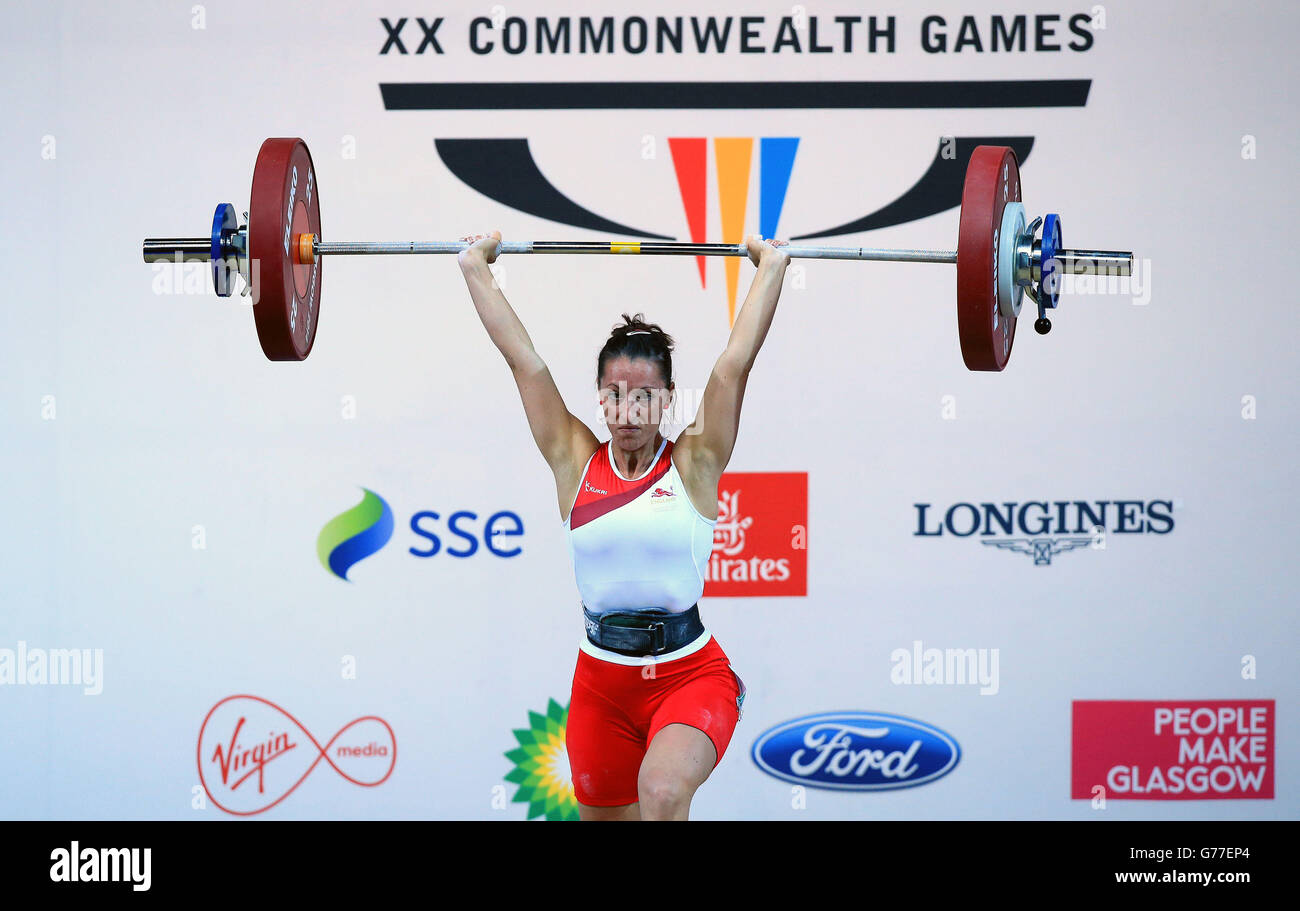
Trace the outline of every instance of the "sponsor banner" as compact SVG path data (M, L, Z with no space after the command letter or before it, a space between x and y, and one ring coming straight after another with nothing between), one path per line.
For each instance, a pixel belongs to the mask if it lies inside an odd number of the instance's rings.
M527 804L527 819L542 819L550 821L576 821L579 817L568 760L566 740L568 705L561 706L555 699L548 699L546 714L528 711L529 727L512 731L519 746L503 754L514 764L503 779L517 786L511 802Z
M1173 512L1178 501L1174 499L1100 499L1096 500L1041 500L990 502L959 502L946 507L930 503L915 503L914 538L973 538L985 546L1031 557L1033 566L1051 566L1055 556L1077 550L1106 550L1108 536L1129 535L1168 535L1175 527Z
M806 472L769 472L765 473L724 473L719 483L719 514L714 530L714 546L706 569L704 597L751 596L803 596L807 594L807 528L808 476Z
M323 761L348 783L372 788L387 781L394 769L397 747L394 732L385 720L373 715L356 718L343 726L323 745L292 714L269 700L253 695L235 695L219 701L207 714L200 729L197 750L198 771L203 788L214 805L233 815L254 815L270 809L289 797Z
M1275 700L1132 701L1075 701L1072 714L1072 800L1093 798L1155 800L1222 799L1272 799L1274 795L1274 752Z
M511 539L523 537L524 529L522 517L508 509L498 510L483 518L476 511L461 509L443 513L426 509L413 513L409 521L409 530L416 542L407 547L407 552L415 557L428 558L441 554L458 559L472 557L481 550L500 558L512 558L522 553L522 546ZM327 572L344 581L354 581L347 575L352 566L382 550L394 536L395 522L393 511L386 499L364 486L362 502L327 521L318 535L316 546L318 560Z
M954 770L960 759L960 747L949 734L920 721L882 713L858 712L837 712L806 716L775 726L758 737L750 753L757 766L769 775L797 784L835 790L871 791L892 790L929 784Z

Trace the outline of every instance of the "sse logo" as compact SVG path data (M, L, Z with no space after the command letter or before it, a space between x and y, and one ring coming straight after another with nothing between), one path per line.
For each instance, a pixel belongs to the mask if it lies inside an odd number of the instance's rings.
M764 473L724 473L718 487L719 513L714 529L713 547L705 572L705 595L711 597L748 596L805 596L807 592L807 529L808 477L806 472L768 472Z
M394 532L393 512L386 501L373 491L362 488L364 496L359 504L332 519L322 528L317 541L317 555L326 571L348 582L348 571L358 562L378 552L388 543ZM504 558L517 556L523 548L503 546L501 539L520 536L525 532L522 520L514 511L500 510L489 516L482 525L482 546L492 554ZM444 552L452 557L465 558L478 553L481 539L474 525L479 519L477 512L458 510L446 516L446 530L458 540L447 545ZM410 529L417 537L427 540L425 544L407 548L412 555L427 558L444 551L444 543L435 530L444 517L436 511L423 510L413 514L409 522Z

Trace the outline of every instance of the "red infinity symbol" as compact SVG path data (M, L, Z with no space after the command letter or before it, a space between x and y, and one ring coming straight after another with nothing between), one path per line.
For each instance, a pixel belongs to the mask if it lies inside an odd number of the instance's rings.
M383 719L374 715L361 716L342 727L323 747L291 713L266 698L240 693L221 700L209 710L200 729L196 753L200 781L212 804L232 815L250 816L271 809L290 795L312 772L322 759L347 781L362 787L373 787L383 783L391 776L396 760L396 740L391 726ZM204 735L213 715L223 706L236 700L247 700L268 707L291 721L317 749L317 756L300 776L278 797L264 806L249 810L238 810L227 807L216 798L204 775ZM222 785L232 793L241 788L250 789L255 783L257 793L264 793L267 764L290 753L300 745L290 741L287 731L252 749L239 749L239 735L248 719L241 715L235 724L228 742L219 743L209 753L209 761L217 764L221 774ZM384 727L391 749L381 747L388 755L388 766L382 777L373 781L360 780L345 772L329 755L330 748L350 729L365 722L376 722Z

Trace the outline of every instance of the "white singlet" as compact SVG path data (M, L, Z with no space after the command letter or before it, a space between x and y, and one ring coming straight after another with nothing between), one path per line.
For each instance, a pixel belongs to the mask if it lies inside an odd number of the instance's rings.
M612 459L612 440L599 447L585 466L574 503L563 525L567 532L569 554L583 604L594 613L655 608L681 613L697 603L704 589L704 573L713 545L713 530L717 520L704 518L689 500L685 486L671 458L673 442L664 439L649 468L634 480L622 476ZM649 659L626 656L593 646L583 635L579 645L589 654L617 663L638 664L685 656L706 644L711 636L707 630L697 639L677 651Z

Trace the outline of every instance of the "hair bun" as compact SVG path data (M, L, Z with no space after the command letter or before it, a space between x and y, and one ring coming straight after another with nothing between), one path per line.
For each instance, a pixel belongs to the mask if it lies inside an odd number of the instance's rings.
M610 335L598 357L597 374L597 384L600 384L606 361L611 357L625 355L637 358L649 358L659 361L663 368L665 383L672 383L671 353L674 347L674 340L659 325L647 322L643 313L632 315L622 313L623 324L615 324Z
M662 328L656 324L647 322L643 313L638 312L634 315L622 314L624 324L615 326L611 336L624 338L642 334L649 334L654 340L666 342L670 348L673 344L672 340Z

